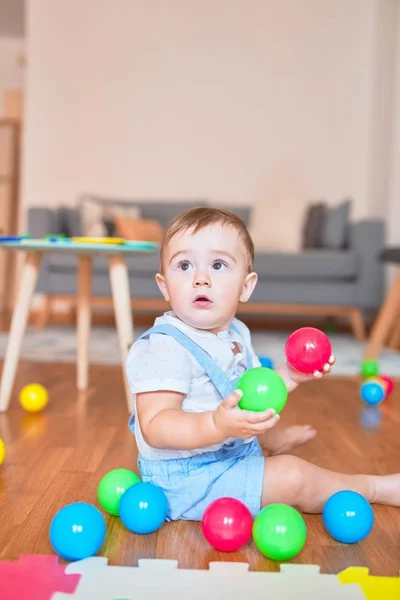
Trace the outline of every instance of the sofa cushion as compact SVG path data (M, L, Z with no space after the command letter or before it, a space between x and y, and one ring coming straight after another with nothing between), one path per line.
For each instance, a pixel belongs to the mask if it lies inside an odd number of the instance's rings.
M321 235L324 222L326 206L323 202L310 205L307 208L302 233L302 248L305 249L317 248L321 247Z
M324 222L322 227L320 243L322 248L331 249L342 249L348 246L348 242L350 219L351 199L346 199L339 205L332 207L326 207L325 209Z
M350 280L357 278L357 258L354 253L346 251L307 250L301 253L256 253L255 260L255 270L259 276L260 280L269 279L276 281L317 281ZM152 277L159 271L159 252L143 255L131 255L126 257L127 264L129 273L143 274ZM73 254L55 253L45 255L45 263L51 271L69 273L76 271L77 259ZM93 274L108 274L108 265L106 256L96 255L93 260Z
M145 201L137 201L136 205L140 208L141 216L146 219L150 219L159 221L164 229L167 228L170 223L175 217L184 212L195 207L204 206L206 205L206 201L202 199L187 202L165 201L161 202Z
M286 281L322 281L350 279L356 279L358 271L358 262L356 254L350 251L318 250L305 250L299 253L256 253L255 258L254 270L258 273L260 279L270 279Z
M131 255L126 257L126 261L129 273L139 273L154 276L159 270L159 252L141 255ZM50 253L46 254L44 260L45 265L52 272L69 273L76 272L77 266L77 257L72 254L65 254L61 252ZM108 264L107 257L102 255L96 255L93 259L93 277L97 274L108 274Z

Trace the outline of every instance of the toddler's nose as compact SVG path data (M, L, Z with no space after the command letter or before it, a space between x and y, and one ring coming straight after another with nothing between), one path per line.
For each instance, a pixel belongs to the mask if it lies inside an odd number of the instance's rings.
M209 286L210 286L210 280L207 274L205 273L198 272L195 274L194 281L194 287Z

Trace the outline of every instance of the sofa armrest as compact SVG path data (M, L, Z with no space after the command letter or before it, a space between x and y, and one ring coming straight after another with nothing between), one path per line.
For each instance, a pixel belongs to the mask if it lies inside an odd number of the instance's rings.
M50 234L57 234L58 232L57 213L51 209L38 207L32 207L28 209L28 233L34 237L43 237Z
M384 293L384 268L379 259L380 253L384 246L385 238L385 225L383 221L378 219L374 220L365 220L352 223L350 229L350 245L357 256L358 266L358 282L356 294L357 305L369 309L374 309L378 308L382 301Z

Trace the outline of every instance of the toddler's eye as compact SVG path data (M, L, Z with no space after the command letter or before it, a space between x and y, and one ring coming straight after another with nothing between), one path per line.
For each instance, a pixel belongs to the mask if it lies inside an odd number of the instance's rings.
M220 260L215 260L212 266L214 270L218 270L220 271L224 270L227 266L224 262Z
M191 267L191 265L189 261L181 261L178 265L178 269L179 269L183 271L188 271Z

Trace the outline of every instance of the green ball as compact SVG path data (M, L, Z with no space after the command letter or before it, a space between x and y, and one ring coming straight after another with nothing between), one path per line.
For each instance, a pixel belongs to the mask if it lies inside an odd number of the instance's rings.
M275 409L276 413L280 413L286 404L288 394L285 382L277 372L269 368L263 367L255 367L245 372L240 378L236 387L242 391L243 395L238 404L241 409L246 410L260 412L271 408Z
M119 516L119 504L122 496L128 488L141 481L138 475L132 471L122 468L111 471L105 474L99 483L97 493L99 503L104 510L108 513L115 516Z
M252 533L255 544L259 551L266 557L272 560L281 561L289 560L297 555L303 548L306 542L307 532L305 521L299 512L295 509L288 505L276 503L266 506L256 517L253 523Z
M361 369L361 373L364 378L368 378L376 376L379 374L379 366L377 361L372 359L367 359L362 362Z

